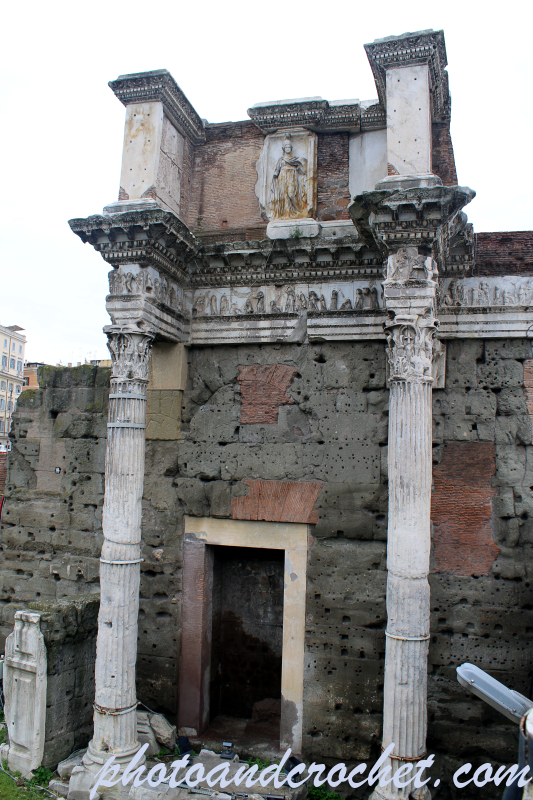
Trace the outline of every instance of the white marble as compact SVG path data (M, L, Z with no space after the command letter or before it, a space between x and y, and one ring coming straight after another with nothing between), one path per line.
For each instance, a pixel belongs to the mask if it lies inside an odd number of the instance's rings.
M431 173L431 119L429 85L429 74L427 65L387 68L386 80L387 114L387 162L401 175L415 175Z
M351 134L349 141L349 191L352 198L364 192L373 191L378 182L387 177L387 133L384 129Z
M181 178L184 154L184 137L176 129L165 115L162 101L127 105L124 138L120 188L130 201L146 199L146 194L160 206L178 215L180 211L181 189ZM111 205L111 213L116 213L115 204Z
M47 663L46 648L40 626L40 613L25 611L16 611L14 631L7 637L5 647L4 676L3 682L5 699L5 718L9 737L8 766L13 771L20 771L23 776L32 777L30 772L40 766L43 757L45 738L47 675Z
M279 220L268 222L266 233L269 239L284 239L313 238L319 235L321 230L321 225L315 220L310 218L291 220Z

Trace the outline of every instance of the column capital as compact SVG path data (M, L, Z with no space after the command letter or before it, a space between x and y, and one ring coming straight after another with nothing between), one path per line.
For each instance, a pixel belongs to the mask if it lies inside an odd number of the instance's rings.
M434 335L439 322L432 316L423 317L408 315L397 315L383 326L387 336L387 346L386 350L389 372L389 383L396 381L403 381L433 384L432 372Z
M107 344L112 360L112 379L148 382L149 378L149 368L152 346L156 332L143 330L134 325L122 327L110 325L103 328L108 338Z

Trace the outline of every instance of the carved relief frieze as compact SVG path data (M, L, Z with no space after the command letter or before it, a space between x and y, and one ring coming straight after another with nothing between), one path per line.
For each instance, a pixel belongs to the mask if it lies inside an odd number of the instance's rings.
M192 303L192 318L205 317L225 317L253 315L307 314L336 314L344 312L355 312L378 311L382 307L381 287L373 282L355 282L308 284L266 285L259 287L229 287L195 291Z
M533 305L533 278L518 278L508 276L495 278L466 278L458 280L452 279L444 282L441 292L440 304L443 311L447 308L473 308L480 307L489 308L494 307L519 306L523 307Z
M184 308L183 299L183 289L175 283L168 280L165 276L150 268L141 268L132 264L127 272L119 267L108 273L110 296L114 297L132 295L143 295L165 305L179 313L183 313Z
M436 281L438 278L438 274L436 262L429 256L418 253L418 248L411 246L401 247L395 252L388 256L386 275L386 281L393 283L404 283L407 281Z

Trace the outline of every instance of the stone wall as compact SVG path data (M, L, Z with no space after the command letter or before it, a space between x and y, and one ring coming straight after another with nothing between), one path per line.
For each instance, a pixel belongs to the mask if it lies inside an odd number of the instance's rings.
M304 681L304 752L308 758L353 760L378 758L380 747L385 628L387 489L387 391L385 383L385 347L383 341L302 345L229 346L189 349L187 387L181 398L181 426L168 435L157 425L147 445L143 516L143 555L139 630L138 697L150 707L175 713L180 628L183 515L261 519L268 502L279 521L301 520L295 509L315 523L308 569L306 667ZM463 760L514 762L517 727L460 688L454 668L468 659L512 687L528 695L532 669L533 605L530 570L533 520L531 418L527 408L533 375L530 340L448 341L446 388L434 391L434 468L432 589L432 635L430 652L428 752L438 752L447 775ZM3 603L92 591L97 584L107 372L51 370L38 393L24 392L16 412L10 474L11 495L6 504L2 543ZM72 474L62 473L57 491L39 489L39 480L51 480L42 457L44 452L63 452Z
M101 527L109 370L86 365L75 369L44 367L39 370L40 389L23 391L18 400L11 437L13 449L9 455L8 494L3 513L0 556L0 604L54 601L66 596L90 593L98 590L100 552L102 541ZM11 629L0 626L1 646Z

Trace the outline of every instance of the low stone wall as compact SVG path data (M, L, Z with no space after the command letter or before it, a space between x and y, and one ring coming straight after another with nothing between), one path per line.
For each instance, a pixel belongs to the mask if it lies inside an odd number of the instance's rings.
M10 604L3 609L1 619L3 628L13 629L15 612L24 608L39 613L41 617L40 625L46 646L47 674L45 739L42 766L54 769L58 763L76 750L87 746L93 730L94 675L99 597L98 593L80 596L66 597L56 602L30 602L26 605Z

